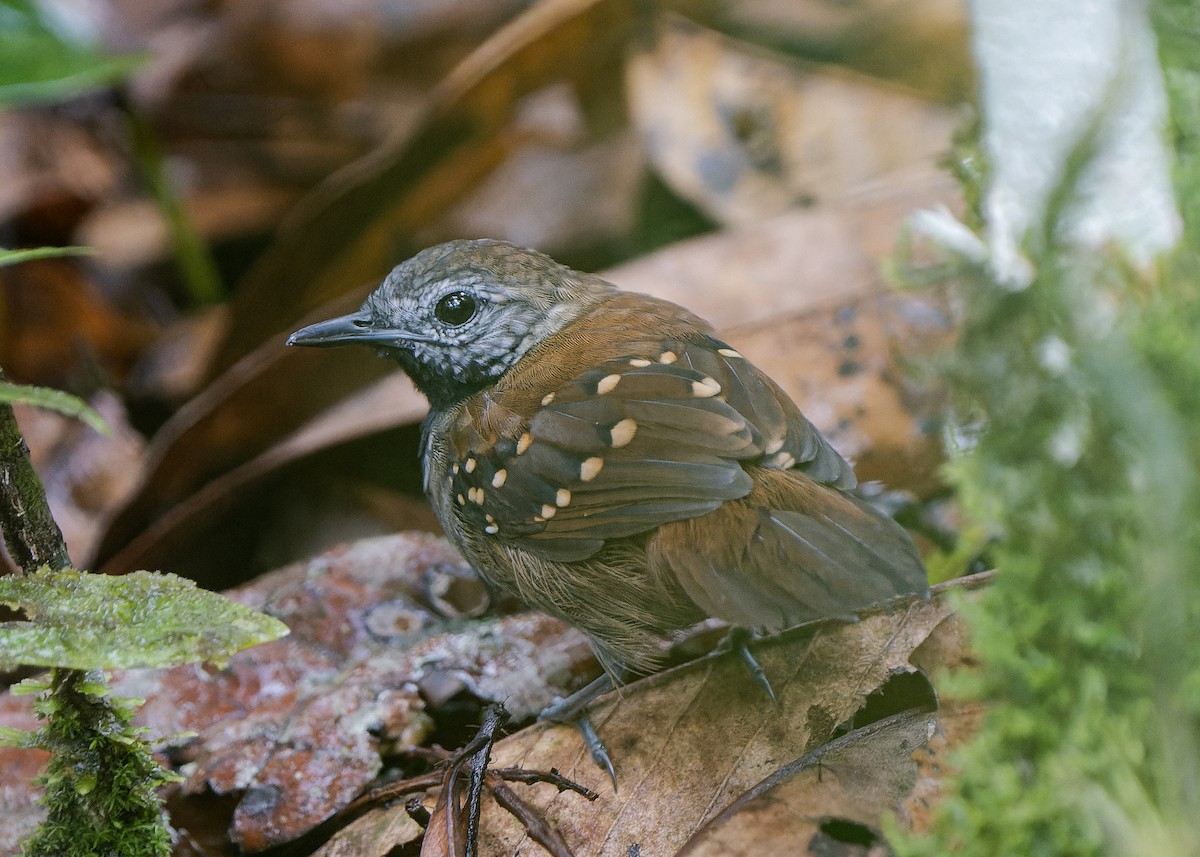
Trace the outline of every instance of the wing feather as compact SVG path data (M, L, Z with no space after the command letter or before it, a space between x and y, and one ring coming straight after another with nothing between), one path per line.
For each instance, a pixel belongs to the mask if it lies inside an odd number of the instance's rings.
M454 428L455 465L450 478L456 513L485 534L548 558L567 562L592 556L607 540L648 532L661 525L706 515L754 490L748 466L807 469L814 478L840 486L854 483L850 469L783 392L738 353L712 337L699 336L687 341L672 341L595 366L545 394L526 419L504 410L504 399L491 394L481 399L486 419L466 412ZM486 438L488 425L503 427L503 434Z

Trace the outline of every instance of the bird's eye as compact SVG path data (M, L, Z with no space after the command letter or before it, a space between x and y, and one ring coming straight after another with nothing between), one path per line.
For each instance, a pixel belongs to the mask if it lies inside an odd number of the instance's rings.
M477 309L477 302L470 294L457 290L446 295L439 300L435 308L435 315L438 320L450 326L458 326L464 324L473 317Z

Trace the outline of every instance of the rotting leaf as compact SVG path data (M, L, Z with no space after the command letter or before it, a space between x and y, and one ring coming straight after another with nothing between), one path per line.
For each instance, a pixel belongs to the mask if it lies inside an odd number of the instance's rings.
M827 839L863 847L861 853L880 838L877 825L884 813L897 811L917 781L917 764L912 755L929 740L936 723L936 711L918 708L898 713L851 732L817 748L786 765L747 792L698 831L678 853L676 857L734 857L771 853L824 854L821 844Z
M242 649L286 635L289 629L280 621L214 593L197 588L193 582L168 573L140 571L121 577L87 574L70 568L55 570L44 567L32 575L0 577L0 602L24 612L29 620L0 623L0 659L1 663L65 667L79 670L145 667L157 668L200 661L223 662Z

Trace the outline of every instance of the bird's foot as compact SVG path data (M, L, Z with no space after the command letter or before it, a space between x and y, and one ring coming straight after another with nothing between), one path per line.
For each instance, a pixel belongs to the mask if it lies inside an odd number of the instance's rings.
M763 689L774 704L779 704L771 684L765 672L749 649L748 644L754 636L752 632L746 629L734 627L730 630L722 644L741 658L755 680Z
M612 677L606 672L584 687L544 709L539 715L538 719L557 723L573 723L579 730L585 744L597 766L609 774L615 793L617 790L617 781L613 763L604 745L584 711L597 698L615 687Z

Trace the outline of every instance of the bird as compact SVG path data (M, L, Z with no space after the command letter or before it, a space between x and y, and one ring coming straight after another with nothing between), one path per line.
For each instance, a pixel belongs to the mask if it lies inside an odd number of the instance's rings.
M447 537L487 583L582 630L612 679L654 672L673 636L710 617L752 631L773 632L825 617L853 621L857 612L910 595L928 597L927 575L919 554L904 528L857 496L854 470L781 388L715 332L710 324L676 303L621 289L597 275L574 270L542 254L500 240L454 240L424 250L395 267L354 313L304 327L288 337L289 346L366 345L395 360L430 403L422 438L424 489Z

